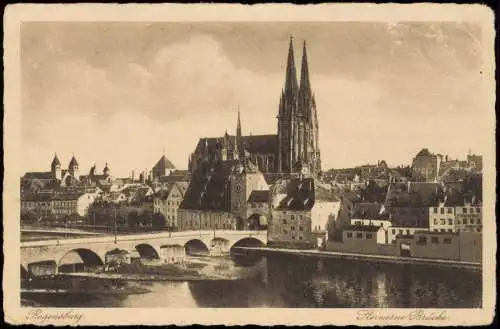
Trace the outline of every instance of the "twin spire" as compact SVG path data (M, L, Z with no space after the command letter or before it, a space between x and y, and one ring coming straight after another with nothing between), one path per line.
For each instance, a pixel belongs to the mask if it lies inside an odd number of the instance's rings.
M285 86L284 94L287 95L293 94L297 92L299 88L305 92L310 93L311 89L310 85L308 65L307 54L306 41L303 42L303 48L301 68L300 88L297 83L297 78L295 64L293 42L293 37L290 37L289 50L288 55Z

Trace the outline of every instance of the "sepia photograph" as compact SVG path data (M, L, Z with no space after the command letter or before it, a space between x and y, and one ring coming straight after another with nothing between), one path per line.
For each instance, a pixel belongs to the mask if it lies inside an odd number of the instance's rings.
M5 151L4 211L5 251L13 254L3 269L16 284L9 288L12 322L42 324L120 324L107 319L99 323L99 314L125 318L128 324L198 324L196 313L211 309L214 323L260 324L258 314L302 314L300 323L274 320L273 324L316 324L322 316L324 324L428 323L465 324L469 321L491 321L495 302L495 144L493 16L485 7L471 6L483 19L465 14L467 6L442 6L443 18L411 15L427 11L411 6L352 7L348 12L365 14L347 19L337 7L280 5L263 7L205 5L147 6L115 5L98 7L32 5L11 7L6 13L5 61Z

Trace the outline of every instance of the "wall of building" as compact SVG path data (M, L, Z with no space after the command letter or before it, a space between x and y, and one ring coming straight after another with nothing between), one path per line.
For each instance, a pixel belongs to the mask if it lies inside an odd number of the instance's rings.
M335 222L338 217L339 212L340 208L340 202L336 202L316 201L310 212L311 220L311 230L327 231L329 229L329 225L331 226L335 226Z
M227 212L215 211L192 210L186 209L178 209L179 222L179 228L182 230L207 230L216 229L237 230L237 220L233 214Z
M441 233L430 232L426 233L416 233L412 239L397 239L396 244L398 254L402 243L406 243L410 244L410 249L411 257L430 258L450 260L469 261L480 262L482 258L482 234L468 232L462 233Z
M335 241L329 240L326 246L326 250L331 251L351 253L361 253L383 255L393 256L396 255L396 246L392 244L378 244L371 241L364 241L359 244L357 240L349 241L345 243L339 241Z
M268 241L272 243L283 243L291 245L305 245L314 244L312 235L311 218L311 212L308 211L272 210L272 217L268 224Z
M482 232L482 207L474 207L468 204L464 205L466 206L455 207L456 230L462 232Z
M404 235L406 236L413 235L417 232L422 230L426 231L428 230L424 228L406 227L397 227L392 226L394 227L390 227L387 229L388 237L388 243L395 243L396 241L396 236L399 235L401 236Z

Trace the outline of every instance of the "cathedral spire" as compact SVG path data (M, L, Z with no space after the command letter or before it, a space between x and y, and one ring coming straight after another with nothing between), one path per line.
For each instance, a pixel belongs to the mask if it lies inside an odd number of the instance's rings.
M293 42L293 38L291 35L290 39L288 56L287 63L286 73L285 90L285 94L289 95L296 92L297 90L297 79L295 63L294 56Z
M236 133L236 145L239 159L243 159L245 155L245 151L244 150L242 136L241 127L241 123L239 106L238 104L237 126Z
M306 41L304 41L303 44L303 50L301 67L300 88L303 92L310 94L311 90L309 76L308 64L307 55Z

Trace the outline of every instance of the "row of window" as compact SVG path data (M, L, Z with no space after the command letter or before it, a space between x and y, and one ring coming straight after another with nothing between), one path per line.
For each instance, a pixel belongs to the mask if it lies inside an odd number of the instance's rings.
M421 236L417 242L417 244L427 244L427 237L423 236ZM451 237L444 237L443 240L443 244L451 244L452 240ZM431 239L430 239L432 244L439 244L439 237L431 237Z
M457 229L456 232L481 232L481 228L479 227L475 227L477 228L469 228ZM431 231L438 232L453 232L453 229L434 229Z
M363 233L359 232L357 233L356 234L356 239L363 239ZM353 233L351 232L347 232L346 235L347 238L349 239L353 239ZM371 233L366 233L365 237L367 238L365 239L371 239L373 238L373 234Z
M480 225L481 223L481 219L473 220L475 219L468 219L470 220L465 219L464 218L462 222L460 219L456 219L455 222L455 224L460 225L472 225L476 224ZM440 219L439 224L442 225L453 225L453 219ZM438 225L438 219L434 219L434 225Z
M401 229L399 229L398 233L399 235L403 235L405 234L405 230ZM397 230L396 229L392 229L391 231L393 235L396 235ZM406 231L406 235L409 235L413 232L408 229Z
M481 209L478 207L474 208L470 208L470 212L469 213L474 213L474 209L477 214L481 213ZM450 214L453 213L453 209L452 207L448 207L446 212ZM468 208L464 207L463 209L462 207L462 213L466 214L467 213L468 213ZM440 213L440 214L444 214L445 213L445 208L441 207L440 209L439 207ZM434 207L433 211L435 215L436 214L438 213L438 208L436 207Z
M290 233L290 236L292 240L295 240L297 238L300 240L303 240L303 235L301 234L300 233L297 237L295 232L295 227L292 226L293 230L293 232L290 232L286 229L283 229L283 234L288 235ZM300 228L302 227L299 227L300 231L304 231L301 229Z
M291 215L287 217L292 221L296 221L295 220L301 221L309 219L309 218L302 215ZM287 219L286 217L282 219L283 224L287 224Z
M303 232L304 231L304 227L303 226L299 226L298 228L298 232L299 231ZM292 225L291 227L290 225L290 230L292 231L296 231L297 229L296 227ZM283 229L283 233L286 234L288 233L288 230L287 229Z

